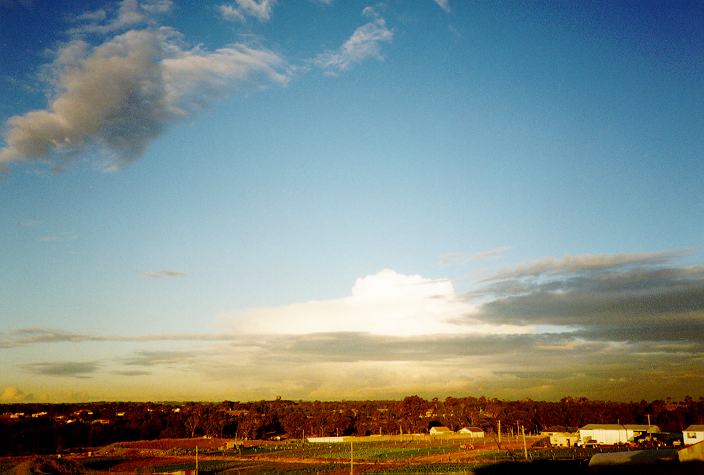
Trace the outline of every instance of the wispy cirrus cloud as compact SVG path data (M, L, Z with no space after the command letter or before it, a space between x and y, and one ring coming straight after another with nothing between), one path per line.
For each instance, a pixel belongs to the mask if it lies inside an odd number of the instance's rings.
M229 20L245 21L246 17L253 17L265 23L270 20L276 0L234 0L234 4L223 4L219 5L218 9L224 19Z
M392 41L394 35L392 31L388 28L384 19L378 16L377 11L370 7L366 7L363 12L364 16L371 17L371 21L357 28L353 33L337 50L324 52L314 59L313 63L327 73L332 75L349 70L354 66L370 58L382 59L381 45Z
M449 0L433 0L445 13L449 13L450 9Z
M72 20L80 25L69 31L74 34L92 33L97 34L107 34L125 30L139 25L150 24L156 24L152 16L165 13L172 9L172 0L148 0L140 2L136 0L121 0L116 8L110 7L85 12L77 16Z
M168 9L170 2L137 2L126 0L120 4L120 12L115 19L106 14L104 22L98 20L102 15L95 11L88 16L94 19L81 26L80 31L92 30L109 36L95 46L79 36L60 47L55 54L55 60L43 70L42 77L52 90L50 103L47 108L10 117L5 124L4 147L0 149L0 168L19 162L45 163L59 170L67 163L89 151L96 152L98 166L108 171L120 169L143 155L147 146L171 124L196 112L224 93L253 84L285 84L290 73L283 57L267 49L236 43L211 51L200 47L188 48L181 33L171 28L154 26L117 33L141 23L149 12Z

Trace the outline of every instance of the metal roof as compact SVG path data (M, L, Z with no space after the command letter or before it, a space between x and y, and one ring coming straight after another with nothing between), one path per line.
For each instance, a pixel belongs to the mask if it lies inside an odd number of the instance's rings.
M624 426L620 424L589 424L579 429L582 430L625 430Z

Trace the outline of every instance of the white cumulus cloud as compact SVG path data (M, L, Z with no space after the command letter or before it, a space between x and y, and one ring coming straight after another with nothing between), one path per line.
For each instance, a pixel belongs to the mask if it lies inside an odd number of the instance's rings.
M435 280L416 275L406 275L387 269L374 274L358 279L351 290L351 295L342 298L298 303L278 307L255 309L240 314L225 316L226 320L239 332L250 334L302 334L336 332L362 332L380 335L405 336L456 333L524 333L532 330L526 327L492 325L484 323L468 324L475 309L474 305L458 298L451 282L445 279Z
M5 403L20 403L29 402L34 399L33 394L27 394L23 391L13 386L9 386L4 388L0 394L0 402Z

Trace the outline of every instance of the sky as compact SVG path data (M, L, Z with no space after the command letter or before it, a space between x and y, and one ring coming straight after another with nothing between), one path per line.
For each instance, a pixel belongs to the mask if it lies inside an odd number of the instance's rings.
M121 400L397 399L414 393L426 397L467 396L547 400L571 396L628 401L704 396L704 3L695 1L485 2L451 0L378 1L306 0L146 0L96 1L0 0L0 402L71 402Z

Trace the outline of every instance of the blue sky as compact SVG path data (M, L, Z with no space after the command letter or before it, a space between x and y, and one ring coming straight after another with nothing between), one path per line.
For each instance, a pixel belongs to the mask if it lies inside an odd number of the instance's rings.
M390 398L417 393L431 397L464 394L551 399L572 395L618 399L700 395L704 351L704 199L700 189L704 176L704 6L699 2L529 2L391 1L381 2L226 0L211 2L170 1L68 2L1 0L0 5L0 168L0 244L5 250L0 269L0 388L2 401L127 399Z

